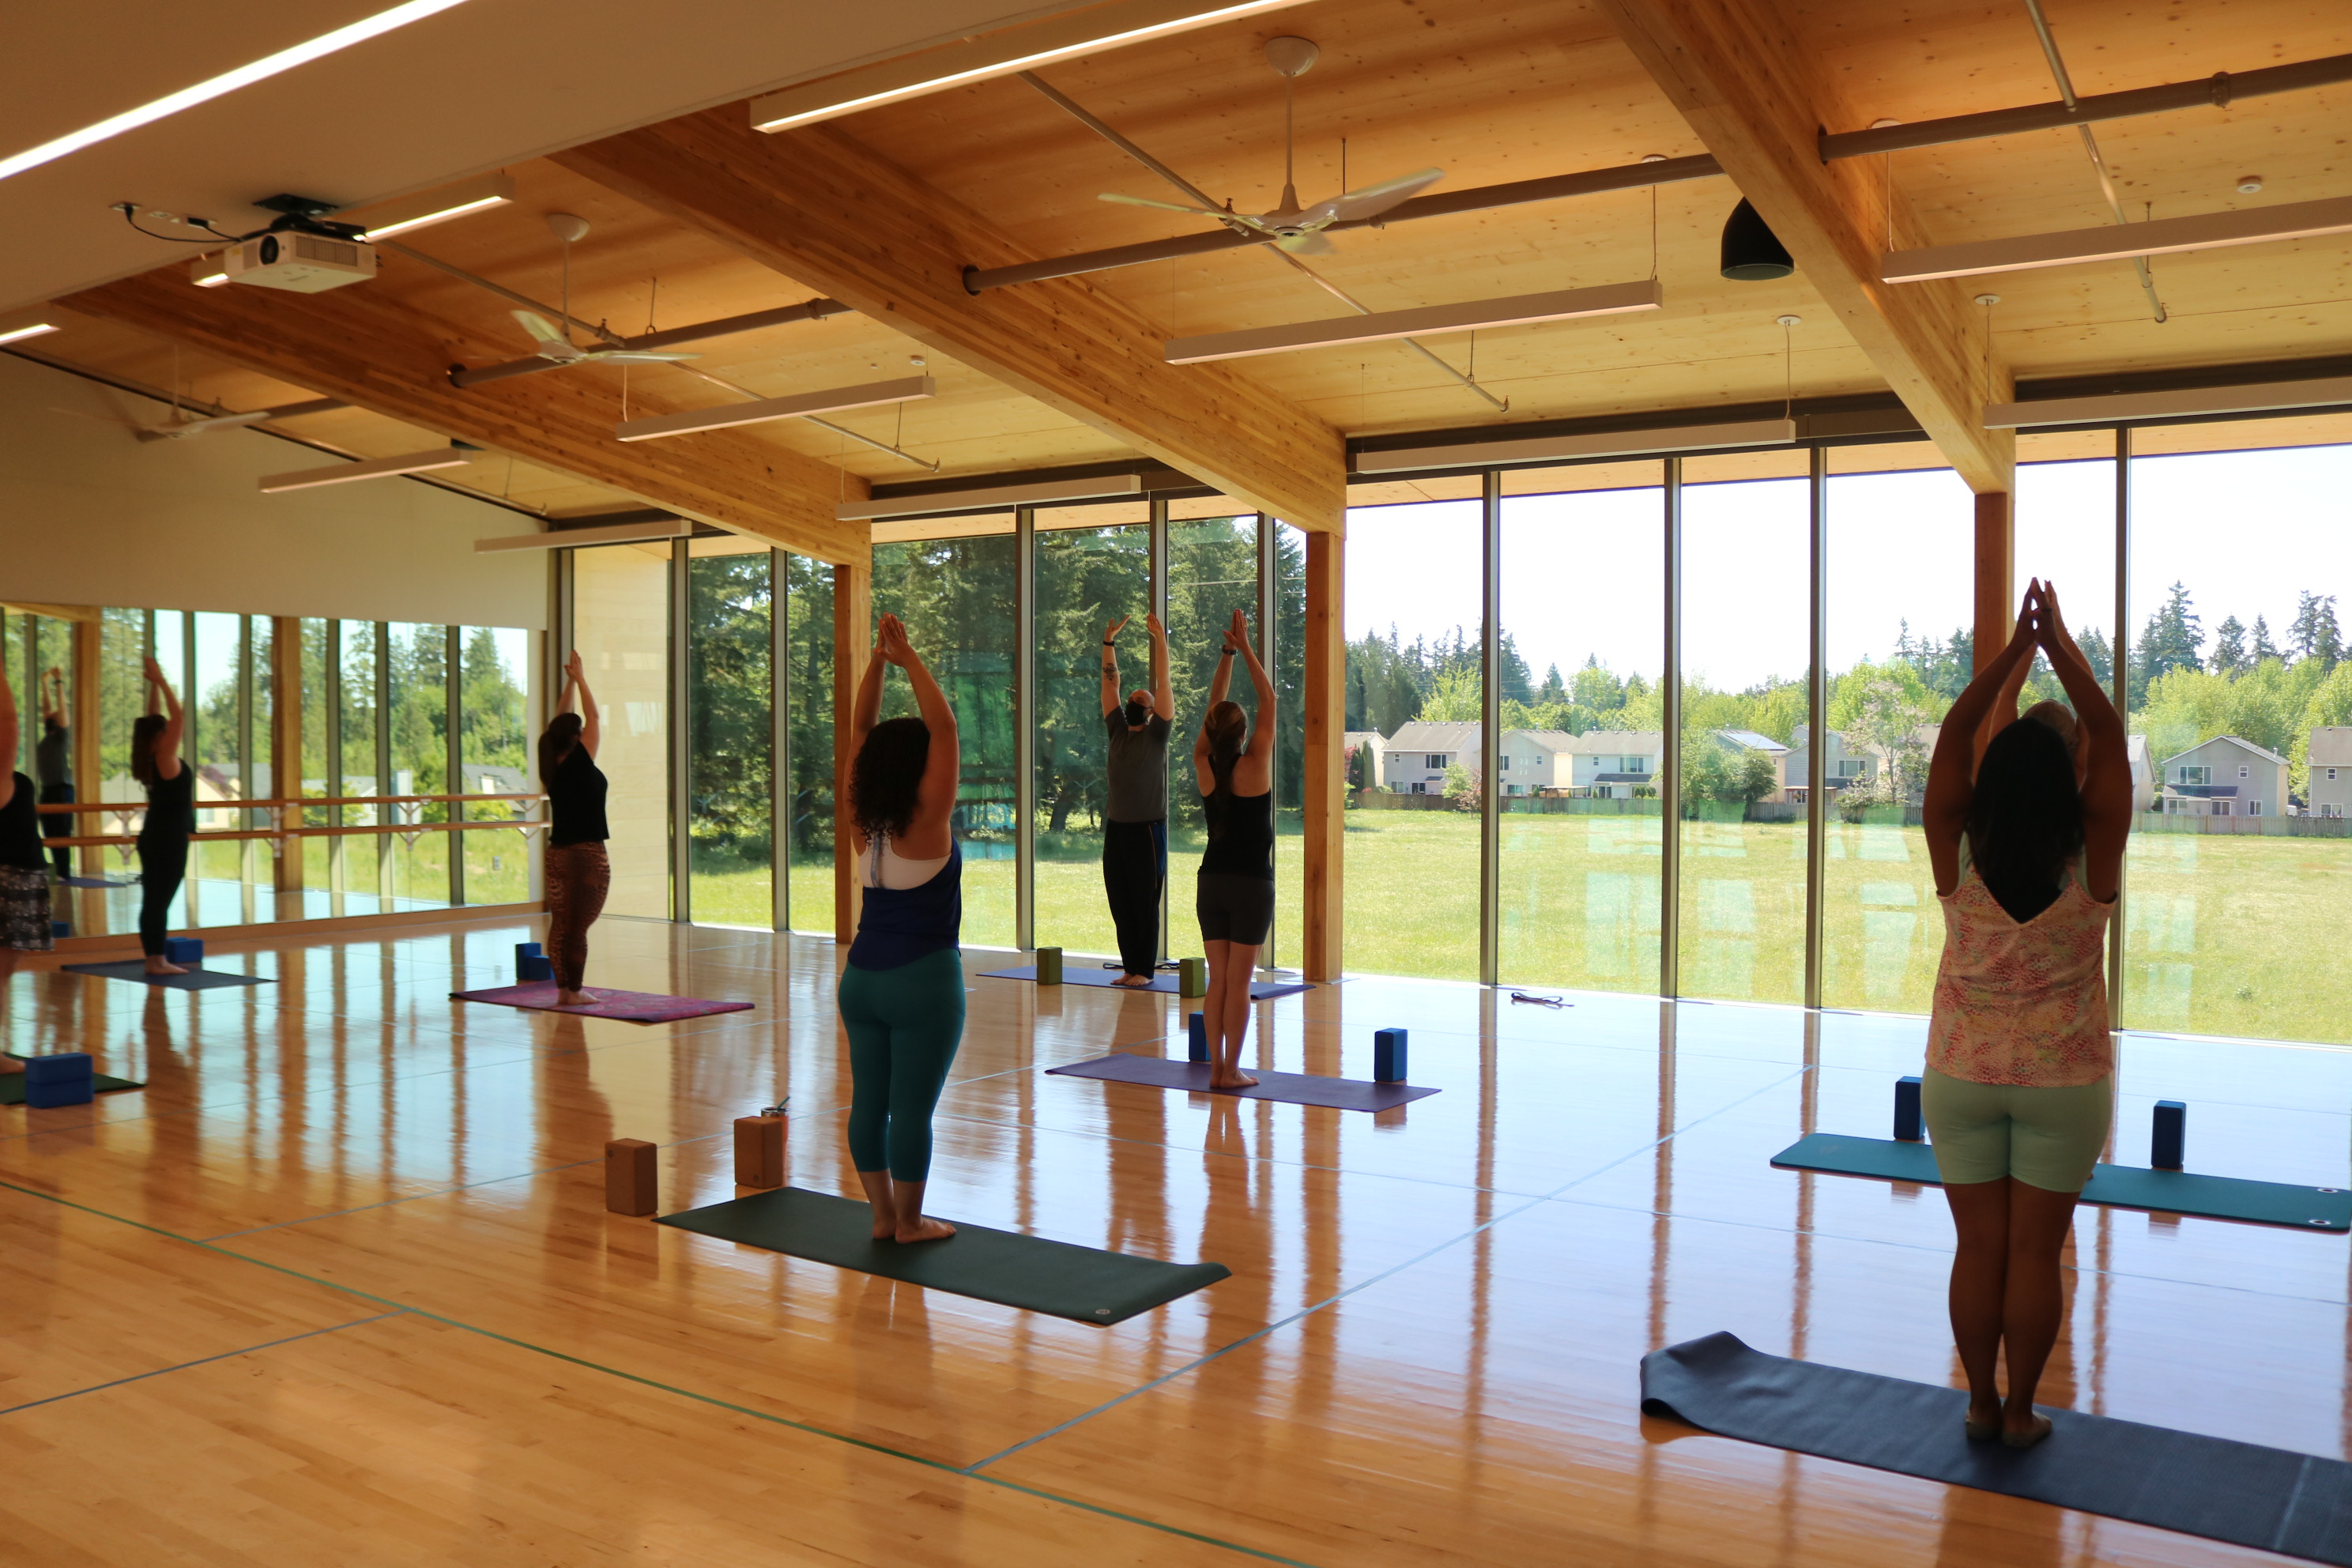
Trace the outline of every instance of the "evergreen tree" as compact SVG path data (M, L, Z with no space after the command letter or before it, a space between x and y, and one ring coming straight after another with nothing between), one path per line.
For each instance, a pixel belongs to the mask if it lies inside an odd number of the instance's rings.
M2215 674L2236 676L2250 668L2244 646L2245 629L2233 615L2225 619L2217 629L2210 667Z
M2289 649L2297 659L2316 659L2323 669L2331 669L2343 655L2342 641L2334 610L2335 595L2321 596L2305 589L2300 594L2297 613L2288 631Z
M1561 705L1570 700L1557 664L1548 666L1546 680L1538 689L1534 700L1538 706Z
M2264 617L2258 616L2252 633L2252 645L2249 651L2251 663L2258 665L2263 661L2281 658L2281 652L2273 643Z
M2178 581L2170 586L2167 602L2149 619L2135 655L2139 684L2145 686L2176 670L2200 671L2204 667L2199 653L2204 639L2200 618L2194 612L2185 584Z
M2084 629L2077 638L2077 644L2099 681L2105 686L2112 682L2114 666L2113 650L2105 635L2095 626Z

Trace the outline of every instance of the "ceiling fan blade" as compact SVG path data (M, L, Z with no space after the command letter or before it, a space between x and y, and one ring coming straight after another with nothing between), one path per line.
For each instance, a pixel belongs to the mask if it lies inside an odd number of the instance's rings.
M1405 201L1444 177L1444 170L1430 168L1349 192L1309 207L1302 222L1316 227L1339 221L1357 221L1372 217Z
M1149 198L1142 198L1114 193L1103 193L1098 195L1097 200L1122 205L1129 205L1210 216L1222 220L1234 216L1215 208L1204 207L1189 204L1177 204Z
M518 310L509 313L538 344L540 356L558 363L571 363L583 356L583 352L551 323L535 312Z
M1336 246L1318 229L1280 238L1276 241L1276 247L1289 254L1302 256L1320 256L1335 253Z
M611 363L670 363L694 360L703 356L696 353L686 353L613 349L590 352L583 355L583 359Z
M196 419L173 426L160 427L158 434L166 438L184 438L200 435L214 429L237 427L263 422L270 416L267 409Z

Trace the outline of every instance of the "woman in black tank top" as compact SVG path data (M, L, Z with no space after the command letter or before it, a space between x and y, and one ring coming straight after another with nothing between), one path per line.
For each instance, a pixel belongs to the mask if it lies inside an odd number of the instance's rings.
M13 771L0 779L0 1019L6 1016L5 982L14 975L20 952L51 950L50 896L32 781L22 773ZM0 668L0 757L14 757L19 740L19 718L4 668ZM13 1056L0 1055L0 1075L22 1073L23 1062Z
M1270 931L1274 903L1274 843L1271 754L1276 730L1275 689L1250 643L1246 616L1237 609L1231 618L1193 759L1209 837L1197 879L1196 907L1209 966L1209 985L1202 1014L1212 1049L1212 1088L1244 1089L1257 1082L1237 1068L1249 1018L1251 980L1259 951ZM1226 696L1235 654L1246 663L1257 697L1255 725Z
M147 712L134 721L131 751L132 774L146 789L148 803L137 845L142 866L142 904L139 927L146 973L173 974L187 973L163 957L169 907L184 879L193 820L194 773L179 758L184 721L180 702L153 658L144 660L147 681L165 711Z

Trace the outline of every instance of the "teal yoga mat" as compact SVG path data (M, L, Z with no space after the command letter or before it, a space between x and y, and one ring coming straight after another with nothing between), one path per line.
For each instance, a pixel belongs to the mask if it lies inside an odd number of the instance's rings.
M1229 1277L1231 1271L1218 1263L1172 1264L952 1221L958 1235L945 1241L903 1245L871 1238L871 1208L864 1203L790 1186L658 1218L659 1223L722 1239L996 1303L1107 1327Z
M2352 1231L2352 1191L2100 1163L2080 1197L2086 1204L2339 1233ZM1773 1157L1773 1166L1940 1185L1931 1148L1927 1144L1814 1132Z

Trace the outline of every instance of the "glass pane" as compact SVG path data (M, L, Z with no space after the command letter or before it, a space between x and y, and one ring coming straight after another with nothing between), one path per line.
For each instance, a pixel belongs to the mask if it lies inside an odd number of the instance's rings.
M528 758L531 738L528 730L529 633L515 627L465 627L461 643L460 732L464 794L475 795L520 794L537 788ZM520 831L468 828L458 835L465 857L467 901L470 904L520 902L528 897L530 842ZM537 812L520 802L480 802L463 807L468 820L506 820Z
M1265 967L1297 966L1303 960L1305 662L1306 657L1306 536L1299 529L1276 521L1274 543L1276 653L1269 669L1277 695L1277 729L1275 770L1275 801L1276 898L1275 918L1260 963Z
M446 628L442 625L395 623L387 626L391 650L389 665L390 794L399 796L448 794L446 774ZM439 907L448 903L448 833L435 831L409 837L394 835L390 881L395 908ZM446 805L439 802L412 802L394 807L394 821L436 823L448 821Z
M1828 487L1828 708L1822 770L1826 785L1823 989L1827 1006L1921 1014L1927 1012L1943 945L1941 920L1919 815L1928 760L1944 712L1970 679L1974 504L1967 486L1947 468L1832 475ZM1800 733L1787 761L1790 795L1801 800L1809 788L1811 752ZM1887 448L1863 448L1883 461Z
M1679 989L1686 995L1790 1003L1801 1002L1806 894L1807 807L1788 798L1785 765L1793 742L1802 744L1807 716L1810 485L1804 479L1743 479L1713 482L1718 468L1753 471L1754 458L1692 460L1684 467L1683 726L1678 741L1683 783Z
M1257 601L1256 517L1242 515L1169 523L1168 629L1176 723L1171 744L1167 940L1171 955L1198 954L1202 945L1193 909L1199 863L1206 841L1202 799L1191 751L1207 710L1224 631L1234 608L1255 613ZM1247 710L1255 708L1255 698L1244 672L1237 670L1229 679L1229 695Z
M101 779L96 795L86 798L132 801L143 799L143 791L129 774L130 731L136 718L149 710L142 665L146 638L146 612L137 609L110 608L101 611L100 672L100 682L98 747Z
M1102 633L1112 621L1129 616L1118 645L1121 694L1151 686L1150 643L1144 616L1150 605L1150 531L1147 525L1041 531L1035 536L1035 942L1092 957L1117 955L1116 933L1107 903L1102 862L1107 763L1100 666Z
M1343 598L1349 627L1346 729L1373 744L1381 760L1379 782L1360 792L1346 826L1346 963L1349 971L1475 981L1479 969L1481 684L1481 502L1445 501L1349 511Z
M1635 471L1646 485L1591 485L1573 492L1505 498L1502 526L1503 720L1500 811L1500 976L1505 982L1655 994L1660 972L1662 805L1654 784L1661 765L1664 655L1664 503L1660 464L1599 466Z
M2124 1019L2135 1028L2337 1042L2352 1039L2336 978L2352 909L2352 845L2344 836L2352 809L2352 690L2337 605L2352 595L2352 532L2345 529L2345 497L2352 494L2352 446L2136 458L2131 480L2132 734L2148 749L2155 813L2140 816L2126 858ZM2292 545L2280 551L2224 546L2230 521L2259 515L2264 534Z
M12 771L24 773L37 784L33 747L40 735L40 693L37 682L38 664L31 644L37 639L37 616L0 611L0 658L19 718L17 752L5 762Z
M878 544L874 554L874 614L898 614L956 713L961 753L961 785L957 826L964 859L962 936L966 945L1011 947L1014 938L1014 743L1012 702L1016 541L1007 535ZM886 681L883 717L913 716L916 708L906 679L894 673Z
M241 621L235 614L200 613L195 615L196 664L183 700L190 716L191 750L197 766L197 802L238 800L245 796L239 679ZM240 923L245 918L246 898L242 886L247 858L243 841L196 842L189 861L189 879L199 888L204 924ZM195 824L200 831L233 830L244 826L237 810L199 810Z
M787 582L787 680L791 716L791 752L788 924L794 931L830 934L835 925L834 849L834 679L833 566L789 553L783 557Z
M667 735L670 552L667 545L620 545L578 550L573 554L575 635L590 688L600 707L601 738L596 762L608 779L607 819L611 882L607 913L669 919L669 776Z
M771 554L764 551L694 558L689 564L690 781L686 794L692 879L690 911L696 922L769 928L774 924L772 810L773 731Z

